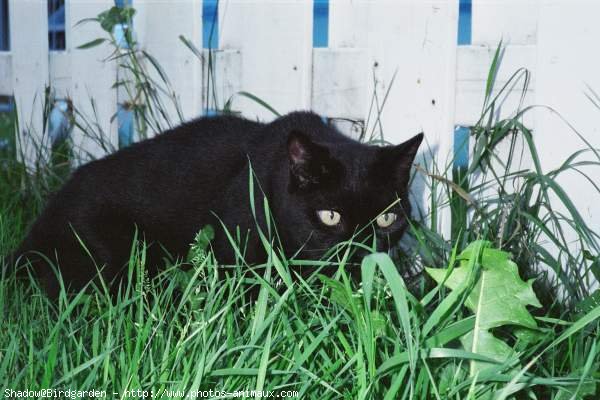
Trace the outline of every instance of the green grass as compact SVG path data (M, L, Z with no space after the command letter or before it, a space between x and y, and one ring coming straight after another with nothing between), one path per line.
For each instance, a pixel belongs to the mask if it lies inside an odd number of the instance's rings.
M600 162L595 149L584 148L554 171L540 170L534 137L521 120L529 108L518 109L512 117L498 121L491 118L506 87L494 91L494 77L499 66L497 55L491 67L480 121L472 128L475 152L467 169L453 179L452 160L442 163L439 157L421 162L417 172L430 192L429 209L420 208L401 251L392 258L382 254L371 254L360 266L348 264L347 256L353 245L341 245L324 261L288 260L272 247L268 233L262 237L270 257L265 265L248 266L241 260L234 266L220 266L207 247L207 235L199 235L190 252L191 271L172 264L151 282L145 277L144 243L133 242L128 277L116 299L109 296L102 284L72 296L62 292L57 302L50 301L34 281L17 279L12 268L3 268L0 290L0 387L18 390L47 388L107 391L108 397L125 398L126 391L145 390L168 397L172 391L297 390L299 398L340 399L567 399L598 398L600 296L591 292L587 276L600 276L598 236L588 226L555 181L556 175ZM467 302L477 284L485 272L484 260L471 257L472 279L457 291L429 279L422 267L455 268L460 266L459 253L479 238L512 255L524 278L536 276L536 295L548 306L540 312L529 307L538 328L530 330L516 329L516 320L491 329L494 336L512 349L510 357L497 361L464 344L464 337L480 327L483 308L472 309ZM13 151L0 159L0 256L14 249L52 191L64 180L64 160L27 173ZM149 63L161 82L149 79L148 70L140 60L148 55L134 50L113 54L130 72L129 79L114 84L129 93L139 127L152 131L172 123L163 119L164 109L156 84L169 85L155 60ZM383 127L377 122L386 100L376 98L361 138L378 143L384 141ZM440 235L437 222L445 211L462 216L453 226L452 241ZM510 81L526 89L529 79L528 71L519 70ZM74 124L84 129L95 125L74 109ZM338 271L330 280L319 275L319 268L328 266ZM13 120L0 127L0 136L14 133ZM552 195L566 206L567 213L556 214ZM525 153L532 161L531 167L521 168L519 162ZM350 269L361 269L359 281L349 278ZM574 231L577 247L570 243L565 228ZM271 109L269 104L248 93L240 93ZM298 276L297 271L311 267L314 273ZM543 269L554 271L551 277L538 276ZM508 155L498 148L499 143L508 143ZM231 113L231 100L222 106ZM481 362L489 367L480 371Z
M114 393L140 389L165 394L178 390L296 390L301 398L393 398L491 398L503 392L536 393L541 398L579 398L594 391L600 359L597 351L600 310L599 306L570 320L538 317L539 336L530 346L501 330L495 334L515 346L515 356L505 362L495 363L478 375L469 374L469 364L490 359L462 348L459 339L474 328L475 319L462 305L464 298L452 297L439 285L418 299L408 290L390 257L378 253L363 260L361 282L351 282L346 273L346 266L344 249L330 262L316 262L316 267L330 265L340 267L334 279L319 278L317 271L304 279L298 277L291 282L287 278L294 275L298 264L273 254L269 262L254 269L243 265L219 267L211 253L195 247L193 270L185 272L174 265L150 283L143 275L144 248L142 243L132 248L129 278L117 299L111 299L101 284L69 298L62 293L58 302L49 301L34 283L20 282L10 274L3 277L0 289L1 331L11 333L1 336L0 383L6 388L56 388L99 389ZM218 279L217 270L227 277Z

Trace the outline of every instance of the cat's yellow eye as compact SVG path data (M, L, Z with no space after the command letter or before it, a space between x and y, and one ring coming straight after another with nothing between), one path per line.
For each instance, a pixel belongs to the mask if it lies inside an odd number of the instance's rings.
M397 219L397 214L393 213L384 213L377 217L376 221L378 226L382 228L385 228L391 226Z
M341 215L337 211L329 210L321 210L317 212L318 216L322 223L328 226L334 226L339 224L341 220Z

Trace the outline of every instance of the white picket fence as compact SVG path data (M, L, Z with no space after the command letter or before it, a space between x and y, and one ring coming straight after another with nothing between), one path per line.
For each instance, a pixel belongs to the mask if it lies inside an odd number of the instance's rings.
M451 158L455 126L471 126L480 116L490 62L501 38L506 47L496 85L498 89L519 66L529 68L533 78L526 97L526 104L543 104L558 110L593 145L600 148L600 111L586 98L587 86L600 92L600 52L596 51L600 33L600 2L575 0L503 0L472 0L472 45L457 46L459 0L329 0L329 48L312 48L313 2L309 0L221 0L219 6L219 48L215 53L216 93L221 104L242 89L259 97L281 112L309 108L329 117L367 120L385 102L380 119L370 118L368 128L382 126L387 140L397 143L421 131L440 161ZM118 92L111 87L119 73L116 63L103 61L110 49L104 45L86 50L76 47L104 34L96 24L75 25L82 19L92 17L114 5L112 0L66 0L66 51L48 51L47 3L41 0L9 0L11 52L0 53L0 95L15 95L22 129L34 135L42 131L41 93L49 83L60 97L69 97L83 114L97 114L99 126L113 144L117 141L117 125L111 118L117 110ZM206 66L178 39L181 34L201 48L202 0L133 0L137 12L133 25L138 42L160 62L179 98L185 118L192 118L201 114L206 84ZM583 144L557 116L542 108L528 115L526 123L534 129L544 170L555 167ZM599 197L589 182L573 176L560 182L572 196L592 227L600 231ZM232 107L250 118L273 119L273 114L247 98L236 96ZM94 155L102 152L76 131L73 138ZM501 113L506 116L515 110L520 96L508 96ZM600 183L600 171L586 171ZM90 98L94 98L96 107L93 111Z

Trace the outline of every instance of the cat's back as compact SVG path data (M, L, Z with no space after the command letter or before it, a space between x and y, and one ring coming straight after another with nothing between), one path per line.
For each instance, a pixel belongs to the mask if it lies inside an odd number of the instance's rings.
M118 157L119 153L132 154L147 152L152 153L157 152L166 155L170 150L175 151L182 155L193 153L197 155L198 150L208 153L212 153L217 149L223 147L246 147L248 142L260 131L264 124L232 115L225 116L203 117L182 124L157 135L153 138L136 143L114 154Z
M233 116L217 116L196 119L159 134L153 138L140 141L98 160L89 162L78 168L67 182L53 198L50 203L53 208L77 210L83 204L94 204L101 202L106 205L111 205L122 207L133 203L140 208L161 205L168 205L177 199L188 198L191 190L209 188L221 189L226 185L229 178L237 173L247 162L247 146L262 128L263 124Z
M205 117L190 121L161 133L150 139L142 140L101 159L84 165L76 174L96 174L108 173L107 178L141 182L150 180L157 184L164 180L176 180L192 172L196 174L203 172L208 168L212 171L225 168L232 158L244 158L249 144L262 128L263 124L234 116L216 116L214 117Z

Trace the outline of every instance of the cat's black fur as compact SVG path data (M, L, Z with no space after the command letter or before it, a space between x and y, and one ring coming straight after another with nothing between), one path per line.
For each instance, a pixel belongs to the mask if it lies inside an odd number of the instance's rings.
M249 206L249 160L256 177L257 221L263 221L264 215L261 189L268 200L285 253L291 256L300 250L300 257L316 258L333 245L350 237L360 227L368 223L398 198L402 199L393 209L400 217L392 227L385 229L367 229L363 235L375 232L382 250L398 241L407 226L405 216L410 213L407 190L412 162L422 139L421 134L396 147L378 147L365 145L342 135L313 113L295 112L265 124L231 116L198 119L78 168L62 189L53 196L16 253L29 258L51 296L59 291L55 274L34 252L42 253L59 266L65 282L76 290L95 277L97 269L75 235L83 242L108 281L119 277L128 259L136 226L145 241L151 244L148 267L155 268L164 253L161 246L174 256L185 256L197 230L210 223L217 233L212 247L220 263L234 262L234 254L216 216L233 231L239 226L241 232L255 232L256 224ZM251 263L264 261L266 256L256 234L250 233L245 259ZM325 226L318 218L317 210L337 210L342 216L341 224L334 227Z

